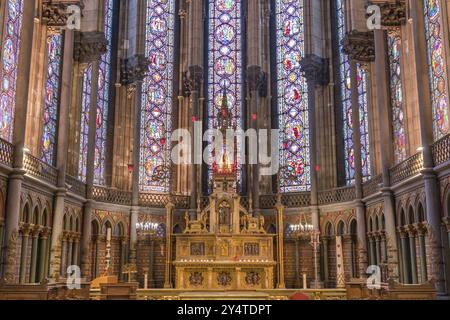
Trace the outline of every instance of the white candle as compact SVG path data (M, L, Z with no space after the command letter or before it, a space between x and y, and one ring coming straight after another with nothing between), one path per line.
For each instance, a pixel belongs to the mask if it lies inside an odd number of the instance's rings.
M111 228L108 228L107 231L107 241L111 241Z

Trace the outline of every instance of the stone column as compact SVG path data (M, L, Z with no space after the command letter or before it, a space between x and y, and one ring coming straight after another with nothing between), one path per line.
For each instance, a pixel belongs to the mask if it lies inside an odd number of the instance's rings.
M403 269L402 279L404 284L408 284L409 282L409 269L408 267L409 265L407 257L408 252L407 251L408 244L407 241L407 233L403 227L399 227L399 231L401 242L401 253Z
M23 285L26 281L27 258L28 249L28 245L29 235L31 231L29 228L29 225L24 225L22 231L22 242L21 249L20 264L19 283Z
M128 99L133 99L132 104L134 112L133 117L134 121L133 132L133 140L132 163L133 168L132 175L132 194L130 216L130 242L129 263L136 264L136 253L137 235L136 224L138 223L139 207L139 195L140 191L139 180L140 153L141 139L141 108L143 91L142 90L142 84L147 74L149 66L149 62L145 55L140 54L137 54L122 61L121 80L121 85L127 86Z
M317 86L326 86L329 82L328 60L312 54L307 54L300 63L301 70L307 80L308 86L308 106L309 110L310 146L310 155L311 199L310 209L312 217L312 223L316 231L320 231L320 217L318 195L318 138L316 128L320 125L316 115L317 114L318 100L316 93ZM320 259L320 248L319 246L316 258ZM319 261L316 261L318 266L320 266Z
M78 265L79 261L79 241L80 241L79 237L75 237L73 241L72 261L72 265Z
M369 242L369 253L370 259L369 263L373 265L376 265L377 263L377 259L375 251L375 243L373 234L369 234L368 238Z
M39 268L38 279L37 279L39 283L42 283L44 279L45 279L47 275L45 272L45 267L47 259L47 249L48 229L44 229L41 234L40 244L39 251Z
M83 276L88 276L89 272L89 245L91 234L91 221L93 206L95 201L93 200L94 174L95 149L96 135L97 100L98 84L99 60L92 62L92 83L91 87L92 93L90 101L89 118L88 148L88 152L86 164L86 201L83 208L83 221L82 244L81 248L82 252L82 272Z
M173 228L172 227L173 213L175 206L170 200L166 207L166 252L165 273L164 288L172 288L173 286L171 277L172 267L172 232Z
M362 170L361 142L359 102L357 74L359 63L361 68L366 68L369 63L373 62L375 58L374 41L373 32L362 32L354 30L346 34L344 41L344 53L349 55L350 63L351 94L353 133L353 140L355 160L355 192L356 196L355 203L357 223L357 232L359 252L359 271L360 277L364 277L367 266L367 244L366 233L365 210L365 206L362 200L363 196L362 185L363 181Z
M203 133L195 131L195 122L203 120L201 119L202 113L201 109L200 96L201 88L203 84L203 70L201 66L195 65L189 67L189 76L188 81L190 97L189 102L189 120L189 130L194 143L197 135ZM195 149L191 147L190 170L189 170L191 190L190 195L190 208L192 212L197 212L197 203L202 191L201 188L201 166L202 161L196 158L202 157L204 155L199 155L195 153Z
M265 75L262 69L259 65L250 65L247 69L247 79L249 95L248 100L249 101L247 114L248 124L247 123L248 129L259 130L258 119L259 112L258 108L260 103L260 93L265 81ZM255 209L259 209L259 184L260 180L258 159L259 145L253 146L246 142L244 144L248 153L246 158L248 180L247 181L247 192Z
M28 107L28 99L30 76L30 70L32 59L32 49L34 33L35 3L32 1L24 1L23 6L22 29L27 31L21 33L20 46L16 84L13 141L14 146L13 161L13 169L9 177L8 182L6 206L5 243L4 278L6 283L16 283L16 272L15 267L17 254L16 250L19 231L20 203L22 184L25 172L23 166L26 128L27 124L26 118Z
M61 85L60 100L57 136L56 167L58 171L57 184L57 190L55 194L52 229L50 255L50 274L55 277L60 271L61 248L60 244L63 227L64 204L67 191L66 182L67 160L69 141L69 118L72 93L72 87L74 56L74 30L66 28L63 32L64 41L62 66L61 69ZM58 7L53 10L44 10L44 15L43 19L47 21L47 25L52 28L57 27L61 28L61 25L65 26L67 22L67 4L52 4ZM48 3L43 5L44 7L53 5Z
M142 93L142 81L138 81L136 84L131 86L128 90L135 88L134 103L134 111L133 142L132 165L133 165L132 178L132 205L130 215L130 241L129 262L132 264L136 264L137 230L136 226L138 222L139 210L139 194L140 190L139 185L140 147L141 143L140 141L141 133L141 115Z
M195 138L194 131L194 125L197 120L202 121L203 114L202 110L203 106L202 90L204 69L203 68L204 27L203 22L204 18L203 13L204 4L203 0L198 1L189 1L187 25L188 37L187 50L188 82L188 90L190 91L189 110L189 130L193 138ZM192 212L201 203L197 203L200 199L202 191L202 164L203 155L195 155L194 149L191 149L192 154L191 161L192 163L189 169L189 174L191 182L190 197L190 208ZM201 161L195 161L195 156L201 157ZM198 164L194 163L201 162Z
M381 242L381 237L378 232L375 236L375 241L376 257L376 261L378 266L380 266L382 262L381 255L381 247L380 240Z
M31 252L30 273L30 280L29 282L33 284L36 283L37 270L38 254L39 234L40 230L35 228L32 232L32 248Z
M426 243L425 239L426 231L425 227L421 224L420 223L417 227L418 232L419 244L420 269L421 275L421 282L423 283L427 281L428 279L427 271L426 252Z
M393 159L393 150L392 145L393 141L391 124L392 120L390 116L391 112L391 108L389 82L388 73L380 70L389 70L386 57L388 53L387 46L386 32L383 30L375 30L374 33L376 57L375 62L375 69L381 71L376 73L376 79L377 83L376 87L378 116L378 121L380 138L380 142L383 147L381 149L382 185L381 191L383 196L385 221L386 221L386 236L389 260L387 258L388 266L388 277L395 280L399 278L398 261L398 253L396 237L395 216L395 210L392 190L390 188L390 178L389 169L394 164ZM396 19L398 24L405 19ZM384 22L387 18L387 13L383 17Z
M92 69L91 80L91 95L89 103L89 110L88 153L86 163L86 201L83 208L83 221L81 247L82 276L89 276L89 244L91 236L91 219L94 201L93 196L94 172L96 132L96 127L98 91L99 62L102 54L107 53L107 41L104 32L93 31L91 32L76 32L74 38L74 60L85 66L90 64Z
M61 246L61 267L60 274L64 276L66 275L67 263L67 235L63 235Z
M410 262L411 266L412 283L414 284L418 284L417 270L416 251L416 240L415 231L413 227L411 226L408 231L409 241Z
M68 243L67 258L67 267L73 264L73 259L72 261L73 255L73 235L70 235L68 239Z
M431 145L433 143L432 114L431 100L429 82L429 72L427 58L427 48L424 29L424 9L422 1L412 1L410 4L410 11L413 27L413 36L416 70L416 82L418 86L418 99L420 123L420 130L423 152L423 169L422 173L424 181L426 198L426 207L427 221L429 225L428 232L431 236L432 263L434 267L432 276L434 281L438 296L446 295L445 283L442 239L441 236L441 210L438 181L433 166L433 161Z

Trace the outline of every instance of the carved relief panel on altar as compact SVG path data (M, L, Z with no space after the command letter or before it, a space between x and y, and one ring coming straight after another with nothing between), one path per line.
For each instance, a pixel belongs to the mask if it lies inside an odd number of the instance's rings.
M232 230L232 208L229 202L225 200L219 203L218 210L218 218L219 232L222 233L230 233Z
M203 242L192 242L190 246L190 255L193 256L204 256L205 254L205 243Z

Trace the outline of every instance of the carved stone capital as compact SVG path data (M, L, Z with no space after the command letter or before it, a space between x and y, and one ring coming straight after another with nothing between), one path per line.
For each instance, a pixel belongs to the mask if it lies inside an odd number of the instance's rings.
M188 96L190 96L191 92L196 91L200 91L203 80L204 75L202 66L195 65L194 66L190 66L187 71L183 73L183 95L187 97Z
M448 232L450 232L450 217L444 217L443 220L444 224L446 225L447 231Z
M121 60L121 84L126 86L127 85L133 84L139 81L143 81L146 76L147 76L149 68L150 62L147 58L143 55L138 54L128 58Z
M374 32L372 31L363 32L354 30L346 34L345 38L343 39L342 43L344 47L343 50L345 54L349 55L350 59L362 62L371 62L375 61L375 53Z
M300 62L300 66L301 70L308 82L314 85L320 85L324 86L329 84L329 64L327 59L318 56L313 54L307 54Z
M42 22L46 24L47 26L52 27L63 28L67 26L67 21L70 15L67 10L68 6L73 5L77 5L81 9L85 8L84 7L83 1L79 0L64 0L55 2L51 0L45 0L42 5Z
M252 65L247 68L247 80L250 92L254 91L258 91L259 97L263 97L267 96L267 78L266 74L262 69L261 67L256 65Z
M406 18L406 0L385 1L387 0L382 1L378 0L379 1L372 0L370 3L373 5L379 5L381 12L381 22L382 26L387 27L398 27L405 24L407 19Z
M74 49L74 60L80 63L90 63L99 60L101 56L107 52L107 47L108 43L105 36L104 32L92 31L94 32L75 32Z

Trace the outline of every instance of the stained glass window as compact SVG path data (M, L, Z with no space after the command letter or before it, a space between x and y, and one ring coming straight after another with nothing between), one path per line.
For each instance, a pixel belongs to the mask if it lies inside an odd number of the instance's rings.
M350 61L348 55L343 52L343 41L346 35L346 29L344 0L336 0L337 33L338 47L339 71L339 85L341 96L341 102L343 125L344 154L345 166L345 176L347 184L354 184L355 174L355 151L353 139L353 120L351 98L352 90L351 86L350 65ZM361 146L362 171L364 179L369 179L371 170L368 120L367 85L368 78L365 69L358 65L357 71L358 85L358 96L360 112Z
M147 0L147 10L145 51L150 63L150 72L143 84L142 106L141 113L141 124L140 173L140 190L150 192L168 192L170 179L170 145L172 102L173 95L174 45L175 0Z
M242 57L242 25L241 21L242 15L242 2L239 0L209 0L208 70L208 128L218 128L218 115L225 102L231 118L230 128L242 128L242 86L243 80ZM241 182L241 168L237 167L237 181ZM239 163L240 152L237 152L238 159L234 159ZM209 175L212 175L212 166L209 169ZM224 103L224 96L226 96L226 100ZM215 162L211 159L211 163ZM214 156L211 152L211 157Z
M91 97L92 73L92 66L89 66L87 70L83 72L83 77L82 84L83 82L82 91L81 119L80 132L80 144L79 167L79 177L82 181L86 181L86 167L88 152L89 121L90 101Z
M357 64L357 74L358 96L360 123L361 149L362 173L363 181L370 179L371 175L370 141L369 133L368 112L368 74L365 66L360 65L362 64Z
M111 59L112 44L113 30L114 0L106 0L105 3L104 26L104 30L107 42L107 51L101 58L99 66L98 93L97 109L96 130L95 156L94 165L94 183L99 184L104 184L107 135L107 124L109 107L110 87Z
M440 0L424 0L425 24L425 30L426 34L430 84L433 113L434 133L435 139L439 139L450 132L448 89L448 80L446 56L443 33L444 29L442 22L442 15L441 11Z
M402 71L401 58L401 50L402 42L400 32L397 28L397 30L388 31L388 57L390 76L390 89L392 117L393 138L394 146L394 152L395 164L405 160L407 156L406 133L403 97L403 89L401 75Z
M12 142L15 105L16 101L15 95L16 91L16 85L21 33L23 13L23 0L8 0L6 7L6 15L4 33L1 49L0 82L0 138Z
M309 191L310 183L309 121L308 98L308 91L306 79L301 75L300 62L305 53L304 36L304 13L303 0L277 0L276 5L277 49L277 83L279 118L281 152L280 157L280 166L289 173L280 177L280 185L283 192Z
M354 181L355 173L355 160L353 140L353 126L352 117L351 94L350 64L348 55L344 54L342 41L345 37L346 33L345 18L344 14L345 10L344 5L344 0L336 0L338 48L339 68L339 84L341 95L343 127L344 150L345 168L345 176L348 185Z
M94 183L100 185L104 184L107 135L107 126L110 91L111 61L114 7L115 0L105 0L104 7L104 30L107 43L107 52L101 56L98 69L98 82L96 128L95 152L94 165ZM85 180L86 176L86 164L88 148L89 117L90 101L91 93L92 69L90 68L84 73L83 80L83 90L82 113L81 125L80 152L79 175L81 179Z
M51 34L48 38L48 42L47 57L48 61L47 70L47 74L45 86L45 93L43 113L43 130L41 144L41 159L45 162L51 165L54 163L55 150L59 101L61 68L62 48L63 39L61 34Z

